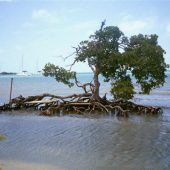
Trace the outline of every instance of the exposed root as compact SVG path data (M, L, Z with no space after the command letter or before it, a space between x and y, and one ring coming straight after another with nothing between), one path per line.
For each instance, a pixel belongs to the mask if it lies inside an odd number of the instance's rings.
M124 110L119 106L115 106L113 107L116 111L116 113L114 113L118 116L122 116L127 117L130 116L128 114L129 110Z
M2 106L0 106L0 111L16 110L20 109L33 108L37 110L40 110L40 115L50 116L58 114L62 112L63 113L68 114L72 113L83 114L106 113L112 113L118 116L128 117L129 113L146 114L152 114L150 115L159 114L163 111L160 107L156 107L140 105L134 103L129 101L121 100L112 101L106 100L96 101L92 100L92 93L86 93L86 92L82 94L75 94L67 96L58 96L50 94L44 94L36 96L31 96L24 98L23 96L19 96L13 99L12 99L11 103L5 104Z

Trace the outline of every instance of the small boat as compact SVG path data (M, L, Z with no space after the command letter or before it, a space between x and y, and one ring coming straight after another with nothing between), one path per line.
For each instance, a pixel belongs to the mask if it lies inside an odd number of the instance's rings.
M31 76L30 72L29 74L28 71L24 70L23 69L23 61L24 57L23 59L24 55L22 55L21 62L21 72L16 74L18 76Z
M15 74L18 76L31 76L31 74L24 70L20 73Z

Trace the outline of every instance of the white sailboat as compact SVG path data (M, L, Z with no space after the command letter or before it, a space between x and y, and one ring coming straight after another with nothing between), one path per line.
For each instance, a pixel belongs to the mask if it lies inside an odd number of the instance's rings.
M27 72L27 71L23 69L23 59L24 55L23 54L21 61L21 72L16 75L19 76L30 76L32 75Z

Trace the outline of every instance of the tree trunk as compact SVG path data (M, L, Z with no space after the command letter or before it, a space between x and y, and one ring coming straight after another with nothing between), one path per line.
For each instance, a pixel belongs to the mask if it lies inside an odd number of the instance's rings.
M94 86L95 86L94 90L93 99L97 101L101 100L100 99L99 92L100 85L99 78L99 74L96 70L94 73L94 78L93 76L94 82Z

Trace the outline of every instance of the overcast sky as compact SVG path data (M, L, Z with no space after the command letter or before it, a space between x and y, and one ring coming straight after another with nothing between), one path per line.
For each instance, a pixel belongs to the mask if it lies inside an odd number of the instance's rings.
M73 61L71 57L66 63L59 56L67 56L75 50L71 47L77 46L80 41L88 39L89 35L99 28L102 20L106 19L106 25L110 25L117 26L128 36L140 33L147 34L151 34L156 33L159 37L159 44L166 50L165 61L170 64L170 1L166 0L150 0L145 1L139 0L84 0L25 0L0 0L0 71L6 71L21 72L22 55L23 57L23 65L24 69L30 72L35 72L43 67L47 62L51 62L66 67ZM87 64L77 64L73 69L79 72L85 72L89 71Z

